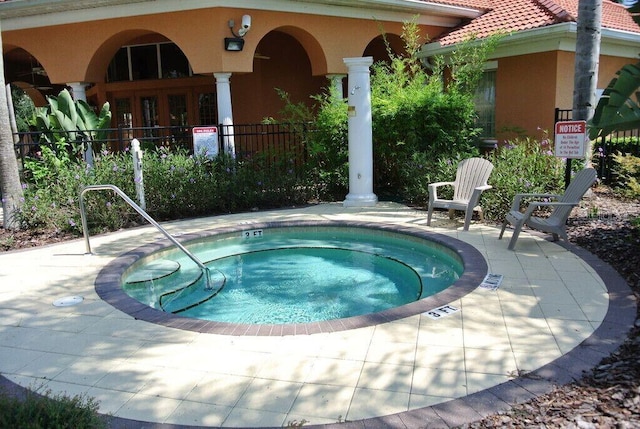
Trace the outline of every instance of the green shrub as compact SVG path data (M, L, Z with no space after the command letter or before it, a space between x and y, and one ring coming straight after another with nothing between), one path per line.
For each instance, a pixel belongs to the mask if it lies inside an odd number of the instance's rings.
M5 428L36 429L100 429L108 427L106 419L98 414L98 403L92 398L77 395L73 397L62 395L51 396L51 392L47 391L43 397L29 390L24 398L20 398L4 393L0 394L0 427Z
M446 91L443 85L444 71L437 68L431 75L423 68L417 56L421 42L415 22L405 23L403 34L407 56L401 57L388 52L392 61L375 63L371 78L375 188L378 193L398 196L409 201L421 198L414 193L422 187L424 172L421 168L431 168L442 160L467 157L477 155L476 140L481 130L474 128L475 114L472 93L461 89L473 86L472 73L463 74L459 76L462 81L451 84ZM470 46L461 50L456 55L476 49ZM413 166L419 170L410 170Z
M612 177L612 185L616 193L628 198L640 198L640 157L634 156L630 154L625 154L618 152L613 156Z
M438 182L450 182L454 180L458 163L469 156L457 155L450 158L441 158L435 159L426 152L415 152L403 167L402 165L399 172L401 176L402 185L399 191L402 197L402 200L409 204L426 207L428 200L428 184ZM452 187L443 187L441 191L439 189L439 197L444 198L451 198L453 194Z
M562 160L554 156L551 150L551 141L544 137L540 140L529 138L516 139L501 147L492 153L489 159L494 165L494 169L489 179L492 189L482 193L481 202L486 220L501 221L510 208L515 194L520 193L550 193L561 194L564 188L564 164Z
M605 143L608 152L611 153L621 152L622 153L631 153L640 151L640 138L637 136L615 137L610 137L608 136ZM602 147L602 141L598 141L598 145L599 143Z
M374 170L374 190L380 197L419 202L426 201L425 184L433 177L441 177L447 169L438 170L433 174L432 168L447 160L466 158L478 154L476 143L480 130L474 127L475 115L472 92L485 59L494 43L469 44L455 54L474 64L457 68L460 72L446 91L444 87L444 68L436 68L431 74L424 69L417 55L422 44L416 22L409 22L404 25L402 37L405 43L405 56L395 55L388 49L389 61L374 63L371 75L371 94ZM322 94L312 97L316 102L315 109L308 109L304 105L291 103L287 93L278 91L285 104L281 114L284 122L311 122L315 132L307 136L308 162L310 173L320 199L342 199L348 191L348 118L346 101L331 87Z
M342 198L347 194L349 177L348 168L348 115L346 102L335 94L331 88L325 94L321 94L314 97L319 106L318 111L314 119L313 126L314 132L308 135L307 144L309 180L316 184L316 197L325 200L336 200Z
M47 146L42 146L42 160L31 159L25 162L25 204L19 215L21 223L27 228L36 229L41 228L62 231L81 232L79 205L79 194L86 185L101 184L112 184L117 186L129 195L134 195L135 187L130 178L133 177L131 157L127 153L113 154L104 151L96 155L93 169L77 159L71 157L63 141L58 141L56 152ZM110 191L87 193L86 202L87 212L92 213L91 223L98 231L114 230L130 225L134 220L134 211L121 199Z
M144 153L143 176L146 210L153 218L161 221L189 217L302 204L317 194L317 190L312 186L304 167L295 165L295 157L282 154L261 153L239 161L223 155L213 159L191 155L184 149L169 150L163 147ZM104 150L96 154L93 169L74 158L70 158L65 150L59 155L46 148L40 160L31 159L26 164L25 205L19 216L23 226L33 229L41 228L82 233L79 206L79 194L87 185L105 184L115 185L131 198L137 200L132 157L128 152L112 153ZM90 230L95 233L115 230L140 223L140 217L124 200L109 189L85 193L85 207Z

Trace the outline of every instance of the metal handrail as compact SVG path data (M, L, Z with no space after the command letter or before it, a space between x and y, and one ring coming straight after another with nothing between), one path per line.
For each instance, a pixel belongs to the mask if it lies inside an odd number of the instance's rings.
M90 185L83 188L79 197L80 204L81 218L86 250L86 254L92 254L89 239L89 234L84 199L84 194L93 190L112 190L117 194L144 218L161 232L175 245L191 259L202 271L205 278L205 286L206 290L212 290L210 278L210 270L194 255L179 242L136 203L132 200L120 189L114 185L107 184L105 185Z

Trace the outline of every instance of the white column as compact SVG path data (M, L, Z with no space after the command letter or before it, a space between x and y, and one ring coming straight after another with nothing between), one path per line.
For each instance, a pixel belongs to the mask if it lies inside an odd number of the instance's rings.
M344 97L343 84L343 80L346 75L342 74L328 74L327 77L329 79L331 83L331 87L333 88L335 92L341 99L346 98Z
M342 204L346 207L368 207L375 206L378 200L373 191L373 161L370 74L369 68L373 62L373 57L343 58L343 62L348 66L348 111L349 185L349 192Z
M87 102L86 93L86 86L89 84L82 82L74 82L72 83L67 83L67 85L71 88L72 92L73 99L77 101L80 100Z
M231 96L230 81L231 73L213 73L216 80L217 107L218 111L218 120L219 124L225 125L224 130L220 130L220 133L224 131L225 135L223 139L223 149L225 153L235 158L235 144L233 134L233 120Z
M87 84L83 82L73 82L67 84L71 89L73 99L77 101L81 100L85 102L87 101L86 96L86 88ZM84 160L89 167L93 167L94 163L94 157L91 138L89 137L85 138L86 143L83 156Z

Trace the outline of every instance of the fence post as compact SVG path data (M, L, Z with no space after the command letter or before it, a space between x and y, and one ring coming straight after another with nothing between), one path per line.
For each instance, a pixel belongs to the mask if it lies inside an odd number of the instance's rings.
M571 178L572 163L571 158L567 158L565 168L565 189L567 188L570 182ZM566 117L569 115L562 115L562 110L558 108L555 108L554 123L554 130L555 128L555 124L560 121L566 121L571 119ZM554 137L555 140L555 134Z
M142 161L143 153L140 148L140 142L134 138L131 143L132 151L134 174L134 181L136 189L136 193L138 197L139 205L143 210L146 210L145 194L144 190L143 175L143 165Z
M83 137L82 139L82 143L84 150L84 160L87 165L90 169L94 167L94 156L93 152L92 141L91 139L87 139Z

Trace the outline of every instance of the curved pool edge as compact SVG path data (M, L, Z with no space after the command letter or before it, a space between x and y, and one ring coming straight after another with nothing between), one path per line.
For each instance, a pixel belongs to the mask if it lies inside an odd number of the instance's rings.
M346 318L306 323L261 325L237 324L189 318L152 308L130 296L122 289L121 282L125 271L134 263L149 254L170 247L169 243L161 241L145 245L124 254L102 268L95 281L95 290L100 298L114 307L136 319L168 327L202 333L239 336L265 336L308 335L341 331L366 327L394 321L419 314L448 304L472 292L481 283L488 271L488 265L481 253L474 246L455 238L411 226L373 222L322 220L324 221L287 221L257 222L216 228L179 236L181 242L185 243L204 238L252 229L284 228L289 227L354 227L379 230L421 238L445 246L460 257L464 266L464 271L460 278L446 289L434 295L405 305L374 313Z

